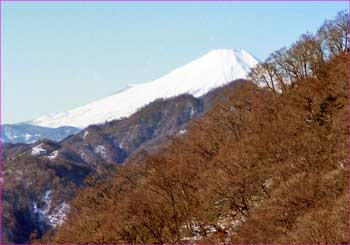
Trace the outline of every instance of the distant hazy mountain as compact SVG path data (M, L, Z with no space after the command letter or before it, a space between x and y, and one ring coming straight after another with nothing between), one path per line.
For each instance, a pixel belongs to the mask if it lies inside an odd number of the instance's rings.
M246 77L252 67L253 67L259 62L245 50L235 50L217 49L181 67L154 81L142 84L132 85L127 89L120 92L78 108L73 109L69 111L50 115L39 118L31 122L30 124L48 127L73 126L80 128L84 128L89 125L102 123L116 119L127 117L134 113L140 108L145 105L160 98L168 98L183 94L189 94L195 97L200 97L213 89L224 85L234 80Z
M49 139L55 141L60 141L69 136L70 135L80 132L81 130L77 128L69 126L65 126L56 128L51 128L26 124L6 124L1 126L1 139L3 143L32 143L36 141L44 138Z

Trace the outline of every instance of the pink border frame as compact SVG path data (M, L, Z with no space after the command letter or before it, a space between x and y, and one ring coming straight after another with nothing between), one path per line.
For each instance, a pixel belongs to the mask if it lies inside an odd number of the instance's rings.
M1 82L2 74L2 2L349 2L348 10L350 14L350 0L0 0L0 128L1 130L2 120L2 81ZM0 245L3 244L2 241L2 180L2 141L0 140ZM350 138L347 139L348 154L347 158L348 162L348 167L350 171ZM349 131L350 129L350 97L349 95L348 100L347 109L348 107ZM350 95L350 66L349 68L348 86L347 89ZM348 180L348 192L350 195L350 174ZM350 198L348 201L348 212L350 209ZM318 244L297 244L300 245L320 245ZM350 231L349 229L348 237L348 241L350 241ZM78 244L59 244L62 245L80 245ZM2 131L0 130L0 139L2 138ZM106 245L117 245L115 244L103 244ZM349 224L350 222L350 211L349 213ZM238 245L247 245L245 244L235 244ZM202 244L205 245L212 245L210 244ZM286 244L278 244L281 245L288 245ZM330 245L336 245L334 244L327 244ZM350 21L350 15L349 17L349 23ZM14 244L8 244L11 245L16 245ZM172 245L170 244L164 244L167 245ZM274 244L268 244L271 245L276 245Z

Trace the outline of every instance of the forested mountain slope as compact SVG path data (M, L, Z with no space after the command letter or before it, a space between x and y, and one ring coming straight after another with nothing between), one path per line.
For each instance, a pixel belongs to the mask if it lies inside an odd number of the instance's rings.
M347 124L347 68L349 61L349 54L341 54L325 64L321 78L300 80L284 94L278 95L249 83L242 84L227 101L215 107L206 116L191 124L186 135L174 140L169 148L161 153L146 156L142 160L117 167L116 175L83 190L75 200L67 222L57 229L52 237L48 236L44 242L57 243L170 243L187 242L210 243L348 243L348 177L346 139L349 135Z
M244 83L231 92L202 117L190 123L185 134L172 140L171 144L160 152L144 155L142 159L131 160L124 165L118 166L115 173L102 180L91 181L91 186L81 191L74 200L66 222L51 234L47 234L41 242L60 243L276 243L349 243L349 166L347 160L347 150L349 105L348 88L350 59L349 52L349 31L348 14L342 11L334 20L325 22L316 35L308 34L303 36L289 48L277 51L251 72L251 83Z
M69 208L69 200L75 196L77 189L85 186L84 181L87 176L94 176L100 178L104 178L106 172L111 172L113 165L123 163L131 154L136 159L141 159L146 152L157 152L168 143L169 138L186 134L186 124L204 113L220 98L225 96L225 91L233 90L236 86L245 81L241 80L214 90L199 98L195 98L190 95L182 95L167 99L161 99L151 103L129 117L99 125L91 125L81 132L71 136L60 142L56 142L48 140L41 140L33 144L4 144L2 153L3 187L3 219L2 234L4 243L27 243L30 239L39 238L49 230L53 229L62 223Z

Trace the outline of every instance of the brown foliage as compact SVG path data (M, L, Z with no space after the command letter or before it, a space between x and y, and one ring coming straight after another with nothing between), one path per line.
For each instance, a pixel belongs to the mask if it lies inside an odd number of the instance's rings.
M347 149L346 140L349 135L347 124L347 86L350 57L348 53L339 53L324 61L323 67L317 67L317 75L291 76L294 85L280 93L260 88L249 82L240 84L201 118L190 124L185 135L175 138L170 145L159 154L146 155L140 160L131 162L119 167L113 176L82 191L75 200L68 221L53 234L45 238L42 242L61 243L166 243L205 242L248 243L349 243L348 190L349 170L346 166Z

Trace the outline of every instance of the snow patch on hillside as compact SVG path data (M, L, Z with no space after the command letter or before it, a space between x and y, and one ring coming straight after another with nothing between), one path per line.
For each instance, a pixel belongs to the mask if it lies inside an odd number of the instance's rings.
M105 159L107 158L107 156L105 146L101 145L99 145L94 148L94 153L98 154L100 156Z
M54 227L62 225L66 219L66 215L69 211L70 209L70 205L64 202L62 203L56 207L50 215L48 215L48 218L52 227Z
M51 160L55 159L58 155L58 151L56 150L57 151L53 151L50 155L49 154L47 158Z
M31 155L36 156L41 155L46 153L46 149L42 148L43 146L42 142L41 144L34 146L32 149Z
M180 135L186 134L184 133L188 132L184 129L181 130L177 133Z
M52 201L53 195L52 190L47 190L44 194L41 199L42 204L41 202L40 208L39 205L35 202L33 202L33 213L38 216L39 221L44 223L54 228L63 224L66 218L66 214L70 211L70 207L67 203L63 202L54 208L52 208Z
M83 139L85 140L89 133L89 131L87 129L83 134Z

